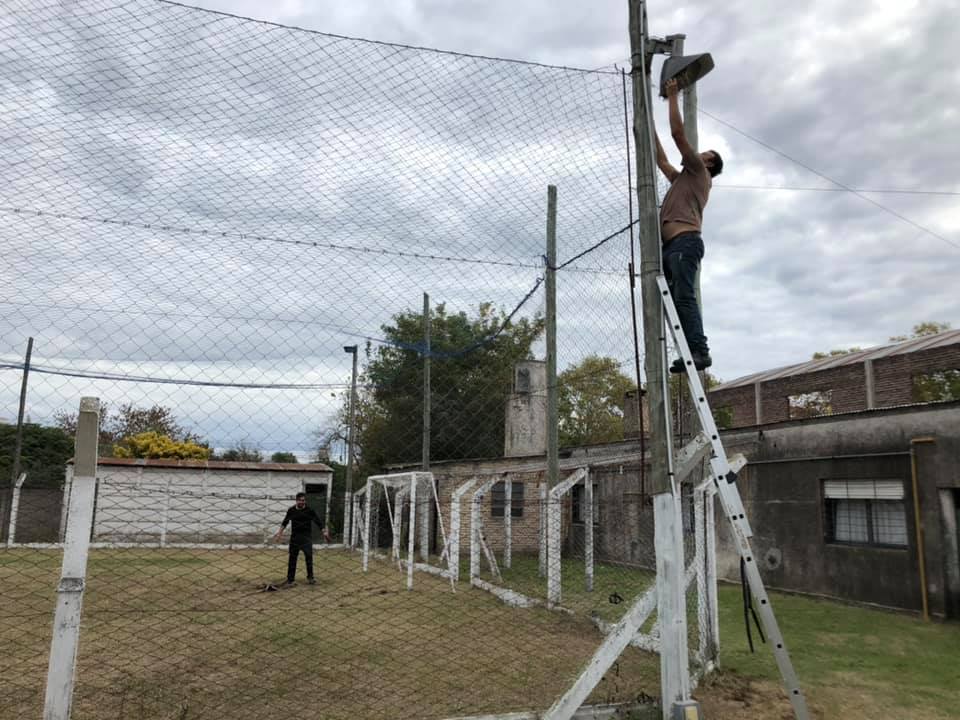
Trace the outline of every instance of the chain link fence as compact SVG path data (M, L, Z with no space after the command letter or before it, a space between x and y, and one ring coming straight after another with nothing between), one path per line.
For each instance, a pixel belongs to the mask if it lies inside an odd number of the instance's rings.
M324 718L454 717L546 709L563 693L628 606L654 586L653 515L644 478L636 334L630 276L633 239L626 83L620 72L587 71L393 45L277 26L157 0L13 1L0 10L0 130L4 138L0 199L0 485L3 523L0 550L0 718L41 715L66 529L70 522L79 398L100 398L99 456L73 702L76 718L241 718L305 711ZM651 622L590 696L593 703L638 703L659 693L656 627ZM545 275L556 270L560 484L546 485ZM695 570L688 605L694 662L706 666L703 576ZM556 267L546 264L547 184L558 186ZM704 565L698 523L706 524L690 496L687 563ZM276 534L301 491L312 530L296 520Z

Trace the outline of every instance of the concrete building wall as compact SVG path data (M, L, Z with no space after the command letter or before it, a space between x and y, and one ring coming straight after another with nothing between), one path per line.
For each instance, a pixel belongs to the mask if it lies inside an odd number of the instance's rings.
M206 467L172 467L105 463L98 466L93 537L94 542L200 543L207 542L257 543L266 541L278 528L296 493L304 490L305 484L332 483L332 472L287 471Z
M648 566L652 564L652 507L641 485L638 464L593 469L592 478L596 488L595 501L598 505L599 518L595 530L595 551L597 559ZM545 455L533 455L520 458L435 463L430 469L435 475L445 531L450 533L450 504L455 489L475 476L488 479L510 470L513 483L524 483L523 516L512 518L513 552L534 555L538 553L540 518L539 487L545 480ZM574 448L564 451L564 462L587 463L591 460L639 451L639 442L629 442ZM582 553L584 526L573 521L573 505L571 493L563 496L562 537L565 555L574 557ZM482 503L483 522L488 545L498 553L504 548L504 518L493 516L493 493L489 491ZM465 555L469 550L470 500L473 494L473 489L462 496L460 551ZM396 467L391 472L401 472L409 468ZM561 479L572 471L561 469Z
M952 499L960 481L960 402L870 411L847 416L819 418L725 432L722 437L728 453L743 452L750 461L737 482L755 534L753 545L766 581L770 586L911 610L921 610L920 560L914 519L913 454L916 462L929 606L934 615L956 617L960 601L955 589L960 583L960 569L955 565L957 535L943 509L942 494L947 491ZM882 480L899 480L903 485L907 544L904 548L834 543L827 538L824 489L825 480ZM739 560L725 519L718 517L720 577L739 581Z

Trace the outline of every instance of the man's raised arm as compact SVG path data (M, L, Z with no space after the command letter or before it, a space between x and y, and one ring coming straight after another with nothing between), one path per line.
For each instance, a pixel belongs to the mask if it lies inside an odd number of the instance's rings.
M657 164L662 173L666 176L667 179L671 184L680 173L669 161L663 148L660 140L658 134L655 133L657 158Z
M671 133L673 139L682 156L684 166L694 172L702 172L705 168L702 158L691 146L686 137L680 112L678 99L679 89L675 79L670 79L664 86L667 93L669 117Z

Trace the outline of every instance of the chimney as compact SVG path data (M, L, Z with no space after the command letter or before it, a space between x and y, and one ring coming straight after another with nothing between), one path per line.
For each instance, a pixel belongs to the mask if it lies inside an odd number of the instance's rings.
M624 417L623 421L624 429L624 439L638 439L640 435L639 408L638 398L640 397L638 390L631 390L624 393ZM646 403L643 403L643 418L645 431L649 428L649 412Z
M519 362L515 367L513 378L513 389L506 406L504 457L512 457L531 455L542 455L546 453L546 362L531 360Z

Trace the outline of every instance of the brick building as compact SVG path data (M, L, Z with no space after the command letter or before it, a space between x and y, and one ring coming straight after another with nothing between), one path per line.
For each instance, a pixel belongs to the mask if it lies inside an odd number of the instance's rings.
M812 417L958 398L930 396L941 386L960 384L960 329L838 356L834 356L749 375L717 386L710 391L711 408L726 428L744 427Z

